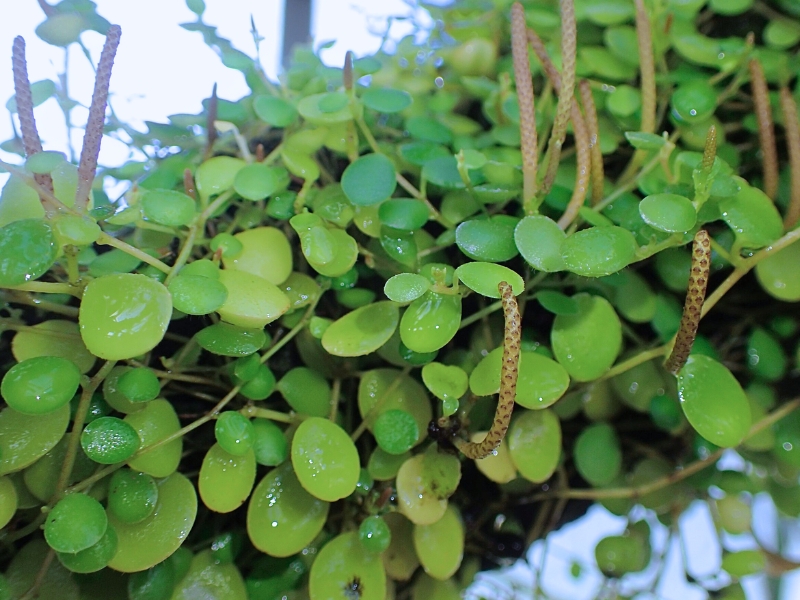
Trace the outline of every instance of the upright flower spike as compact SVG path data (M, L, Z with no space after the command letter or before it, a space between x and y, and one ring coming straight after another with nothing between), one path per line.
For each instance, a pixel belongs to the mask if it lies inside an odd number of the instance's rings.
M781 108L784 118L784 124L790 164L791 184L790 200L784 219L784 226L787 231L797 226L800 215L800 125L797 114L797 104L790 90L783 86L780 91L780 98Z
M603 197L605 179L603 157L600 144L599 124L596 109L589 82L582 79L579 84L580 95L584 110L591 163L591 202L593 206L601 201Z
M469 458L474 459L480 459L490 455L501 443L504 438L508 428L515 401L521 348L521 319L517 302L511 287L506 281L498 283L498 289L501 295L505 324L505 329L498 403L491 428L482 442L469 442L457 437L452 440L456 448Z
M218 107L217 84L215 83L212 89L212 93L209 101L206 122L207 139L206 142L205 158L211 157L213 150L213 146L217 138L217 133L216 124L218 113Z
M653 133L656 126L656 85L651 23L643 0L635 0L636 28L640 65L640 79L642 102L642 113L640 130L649 133Z
M14 82L16 103L24 149L27 157L42 152L43 148L37 129L33 109L33 102L31 89L27 71L27 67L25 51L25 41L20 35L14 39L12 50L12 66ZM50 174L37 174L33 177L37 183L52 193L54 188ZM46 201L42 199L43 204L47 205Z
M513 64L515 77L520 116L520 126L523 178L523 206L526 213L531 214L535 209L538 145L535 116L534 94L529 59L524 8L518 1L512 5L511 14L511 31Z
M691 351L697 332L702 313L710 270L711 243L708 234L705 230L699 230L695 235L693 243L691 267L686 298L679 328L672 351L665 363L665 367L671 374L677 374L685 364Z
M712 124L709 128L707 133L702 160L702 170L707 174L711 173L716 156L717 145L716 126Z
M349 92L353 91L354 75L353 52L349 50L346 52L343 70L343 82L345 90Z
M584 121L580 114L579 109L575 105L573 113L577 112L577 118L572 118L576 151L577 165L575 185L567 207L557 223L563 231L573 222L585 200L591 172L590 147L589 135Z
M561 84L558 94L558 101L556 115L548 144L549 161L541 192L542 196L546 196L552 186L555 179L565 138L574 96L576 59L577 33L573 0L561 0L561 51L562 61Z
M92 184L95 176L103 131L111 73L121 34L121 28L117 25L111 25L108 31L106 39L97 68L94 90L85 131L78 170L78 176L79 180L75 198L75 208L82 211L87 205Z
M763 189L767 196L774 200L778 189L778 162L773 119L768 93L768 89L762 66L756 57L749 61L749 68L754 111L757 119L759 143L762 151Z

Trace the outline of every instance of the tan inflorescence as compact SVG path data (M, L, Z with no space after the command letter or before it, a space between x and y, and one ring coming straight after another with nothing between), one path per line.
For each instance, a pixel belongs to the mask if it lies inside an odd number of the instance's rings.
M523 200L525 204L530 204L536 194L536 183L538 144L536 128L533 84L530 70L524 9L518 1L512 5L511 16L511 33L513 62L520 115L521 148L523 165Z
M679 330L671 353L665 364L666 369L673 374L677 374L687 361L695 339L702 313L710 271L711 242L707 231L701 230L695 234L692 250L692 261L686 298Z
M513 293L511 285L504 281L497 285L502 301L505 323L502 363L498 403L491 428L482 442L467 442L460 438L454 438L454 445L467 457L473 459L480 459L490 455L501 443L507 431L515 401L519 366L521 343L521 318L516 298Z

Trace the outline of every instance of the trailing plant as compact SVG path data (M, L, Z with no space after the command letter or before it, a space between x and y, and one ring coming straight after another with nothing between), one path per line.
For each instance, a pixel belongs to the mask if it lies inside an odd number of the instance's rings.
M114 53L123 36L85 0L46 5L37 36L66 50L89 28L106 35L79 160L41 148L33 107L55 95L71 128L72 103L62 81L28 83L24 40L11 49L19 135L1 146L20 155L0 196L0 316L3 408L0 415L1 598L180 598L456 599L482 565L502 563L597 502L629 521L624 531L601 540L594 550L608 596L628 590L628 575L664 561L651 550L651 526L660 521L679 537L678 518L695 499L708 503L720 532L747 533L754 494L766 491L784 516L800 517L800 435L797 303L800 299L800 139L793 66L800 34L796 4L735 0L530 0L464 0L446 8L428 7L439 24L422 46L404 38L393 52L346 59L342 68L326 67L311 49L300 49L278 83L203 20L203 2L186 0L198 19L182 27L200 33L227 66L243 72L252 93L233 102L215 88L201 115L175 115L141 133L106 112ZM737 579L760 571L776 577L797 566L774 548L759 546L723 556L724 578L696 582L729 598L743 597ZM120 168L97 167L102 135L128 140L134 158ZM740 470L716 468L725 449L736 449L745 466ZM644 591L659 588L659 566Z

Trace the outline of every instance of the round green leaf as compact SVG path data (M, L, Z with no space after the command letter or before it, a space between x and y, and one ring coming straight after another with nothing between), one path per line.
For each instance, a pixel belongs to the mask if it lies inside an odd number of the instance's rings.
M253 108L257 116L263 121L276 127L286 127L294 122L297 118L298 113L296 108L290 103L284 99L268 96L257 96L253 103Z
M751 414L748 400L738 381L725 366L705 355L693 354L677 375L678 393L685 416L694 429L705 439L721 447L735 447L740 443L749 430L751 423Z
M424 164L422 172L422 178L440 187L447 189L460 189L466 187L458 169L457 161L453 155L449 154L448 155L431 159Z
M550 312L557 315L572 315L578 313L578 305L574 298L567 296L563 293L552 290L543 290L536 293L535 297L543 307Z
M419 200L407 199L390 199L380 204L378 214L382 224L397 229L408 231L414 231L424 226L427 222L429 218L429 211L425 203Z
M353 116L349 106L349 98L344 92L330 92L329 93L315 94L305 97L297 104L297 109L301 116L311 123L319 125L329 125L353 120Z
M384 292L389 299L396 302L405 303L412 302L424 294L430 288L430 281L422 275L409 273L400 273L387 280L384 286Z
M690 230L695 224L697 215L693 204L689 199L679 195L670 193L660 193L647 196L639 203L639 211L645 222L656 229L666 232L682 232Z
M622 332L620 320L610 303L602 297L580 293L573 296L578 306L577 314L556 316L551 333L551 343L553 352L558 362L562 364L572 378L578 381L592 381L607 371L615 360L622 346Z
M442 145L431 142L421 141L415 141L399 146L399 153L404 159L414 165L422 167L431 160L441 158L452 158L452 154L448 148Z
M234 180L234 189L243 198L254 201L263 199L287 188L290 182L288 171L281 167L270 167L257 162L246 166L239 170Z
M181 545L189 533L194 523L197 511L197 498L194 486L186 477L176 472L165 478L158 481L158 495L155 509L149 517L135 523L125 523L110 515L109 522L117 532L119 541L117 553L108 565L113 569L125 573L140 571L150 568L171 556Z
M736 236L736 242L744 248L755 249L767 246L779 238L783 232L783 225L781 217L772 201L763 191L745 184L735 196L719 200L719 210L722 218L732 230Z
M471 262L460 266L456 269L455 274L462 283L474 291L484 296L492 298L500 298L500 293L498 289L498 284L504 281L511 285L513 293L516 297L525 291L525 283L521 276L514 271L504 266L487 262Z
M164 189L153 189L145 191L141 200L141 205L144 216L157 223L171 227L177 227L187 225L191 222L195 215L195 201L187 195L181 192Z
M59 250L49 224L40 219L24 219L11 222L0 229L0 285L5 286L19 285L39 278L53 265Z
M457 399L464 395L468 387L468 377L466 372L461 368L457 366L450 366L437 362L432 362L425 365L422 369L421 373L423 382L430 392L443 401L450 399Z
M375 351L388 341L397 327L399 320L399 309L395 303L388 301L380 301L357 309L345 315L330 325L323 335L321 342L326 351L336 356L346 357L361 356Z
M342 189L349 200L354 204L364 206L380 203L391 197L396 187L396 174L394 166L388 158L381 154L368 154L359 158L348 166L343 173L341 180Z
M534 409L546 408L556 402L565 392L569 385L570 378L564 367L555 361L537 352L523 351L520 358L518 379L516 393L516 402L525 408ZM481 360L470 375L470 389L475 395L484 396L499 393L503 347L497 347Z
M777 299L790 302L800 301L800 243L795 243L785 248L772 254L757 264L755 270L757 279L766 292Z
M565 265L561 255L561 247L566 235L553 220L544 216L537 215L524 217L517 225L514 232L514 241L520 253L529 264L540 271L549 272L557 272L565 269Z
M412 97L405 91L386 88L381 89L377 88L370 88L362 94L361 99L364 105L369 108L384 113L394 113L402 111L412 103Z
M498 215L485 219L474 219L461 223L456 230L456 243L461 251L470 258L477 261L496 262L504 262L515 257L519 252L514 241L514 231L519 219L508 215Z
M203 329L196 334L196 341L202 348L214 354L225 356L238 357L247 356L256 352L263 347L267 340L266 335L262 329L249 329L223 322L219 322Z
M632 263L636 257L637 244L632 233L626 229L616 226L608 227L594 227L576 232L566 238L561 247L561 256L567 269L576 274L586 277L599 277L616 272Z
M713 115L717 102L717 93L712 86L705 81L693 80L679 86L671 97L672 115L679 123L687 124L700 122L706 120Z

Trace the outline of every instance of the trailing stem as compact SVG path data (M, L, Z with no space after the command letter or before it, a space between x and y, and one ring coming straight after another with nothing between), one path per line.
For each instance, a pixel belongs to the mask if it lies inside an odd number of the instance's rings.
M536 208L535 204L538 145L535 116L534 93L529 60L524 9L518 1L512 5L511 16L511 31L513 63L520 115L520 127L523 176L523 207L526 214L532 214Z
M548 150L549 160L545 177L540 193L543 197L549 192L555 179L570 116L571 109L574 99L577 35L574 6L574 0L561 0L561 49L562 61L561 84L558 93L558 99L556 115L548 144Z
M665 368L673 374L677 374L687 361L695 339L702 313L710 271L711 242L706 230L700 230L695 234L692 252L692 259L688 287L682 316L678 333L671 353L665 364Z
M505 329L498 403L491 428L482 442L469 442L457 437L452 440L456 448L469 458L474 459L484 458L496 450L504 438L508 428L515 401L521 345L521 319L517 302L511 287L507 282L503 281L497 286L501 296L505 321Z
M796 226L800 217L800 124L798 120L796 102L790 90L783 86L780 91L780 103L784 118L784 125L786 133L786 142L789 156L791 180L791 188L790 199L784 219L784 228L788 230Z
M599 203L603 197L605 179L603 157L600 144L599 126L596 108L588 80L581 80L579 84L579 91L584 110L591 162L591 202L593 206Z
M78 183L75 199L75 208L80 211L85 210L89 198L89 194L94 180L103 132L110 80L113 65L121 34L121 28L117 25L111 25L108 31L105 43L98 64L94 89L84 136L78 172Z
M763 191L774 201L778 188L778 162L773 119L768 93L768 89L762 66L756 57L749 61L749 68L754 111L757 119L759 141L762 152L763 178Z

